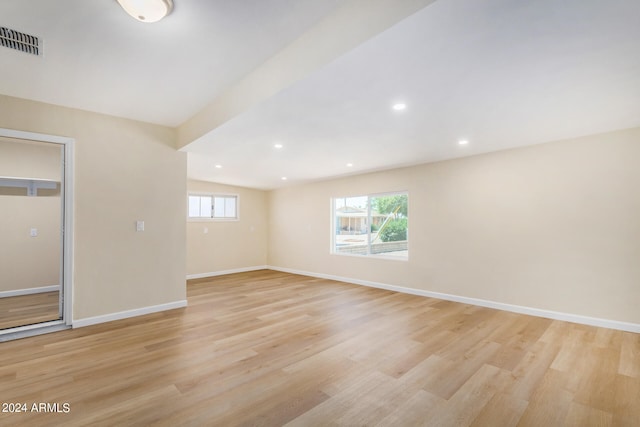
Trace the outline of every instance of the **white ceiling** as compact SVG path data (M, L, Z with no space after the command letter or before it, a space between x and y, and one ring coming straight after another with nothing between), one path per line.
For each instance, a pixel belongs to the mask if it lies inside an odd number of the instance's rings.
M272 56L332 10L340 0L175 0L173 13L164 20L153 24L141 23L128 16L115 0L0 0L0 25L40 37L44 43L44 57L38 58L0 47L0 93L8 95L170 126L177 126L195 114L227 87Z
M640 126L640 0L536 0L438 0L260 104L226 122L188 146L190 178L265 189L326 178L464 156L619 129ZM330 13L340 0L271 0L239 1L177 0L173 15L157 24L141 24L124 14L115 1L3 0L0 4L0 25L40 35L45 41L45 58L34 58L4 49L0 50L0 93L174 126L191 117L229 87ZM406 111L395 112L389 107L398 100L407 103ZM461 137L470 140L464 148L456 143ZM272 147L277 141L285 146L279 150Z

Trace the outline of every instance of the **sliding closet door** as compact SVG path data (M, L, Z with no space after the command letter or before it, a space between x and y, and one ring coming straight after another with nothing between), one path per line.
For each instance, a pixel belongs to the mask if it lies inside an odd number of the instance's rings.
M64 164L65 148L63 144L0 137L0 332L24 326L42 324L63 319L64 248Z

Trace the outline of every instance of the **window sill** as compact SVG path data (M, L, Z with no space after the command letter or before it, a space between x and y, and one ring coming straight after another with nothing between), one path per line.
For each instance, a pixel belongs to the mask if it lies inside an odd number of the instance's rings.
M330 254L332 255L350 257L369 259L379 259L397 261L402 261L406 262L409 261L409 256L394 255L376 254L370 254L366 255L350 253L331 252Z
M239 218L187 218L187 222L235 222L239 221Z

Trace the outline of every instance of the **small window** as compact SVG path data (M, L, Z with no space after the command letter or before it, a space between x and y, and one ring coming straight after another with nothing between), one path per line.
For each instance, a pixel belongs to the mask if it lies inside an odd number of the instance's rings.
M238 196L232 195L202 195L190 194L188 198L188 218L193 219L238 219Z
M334 198L332 202L333 222L334 226L332 252L336 254L361 255L369 256L376 255L404 259L408 259L408 193L394 193L390 194Z

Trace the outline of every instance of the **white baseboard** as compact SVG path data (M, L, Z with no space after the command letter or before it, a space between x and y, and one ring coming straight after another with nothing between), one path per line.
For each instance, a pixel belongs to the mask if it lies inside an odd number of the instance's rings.
M187 280L218 276L223 275L238 273L254 271L267 269L271 268L265 265L261 266L256 266L239 268L235 269L225 270L213 272L193 274L186 275Z
M12 297L17 296L27 295L41 293L58 291L61 287L58 285L53 285L49 286L46 286L34 288L20 289L18 290L0 291L0 298Z
M186 299L174 302L125 311L98 316L81 319L74 319L72 323L72 328L77 328L118 320L144 315L168 310L185 307L188 305Z
M268 269L284 272L345 282L365 286L383 289L415 295L457 302L517 313L563 321L631 332L636 333L640 333L640 324L631 323L592 317L522 306L509 304L486 300L404 287L369 281L331 275L278 267L268 265Z

